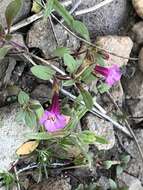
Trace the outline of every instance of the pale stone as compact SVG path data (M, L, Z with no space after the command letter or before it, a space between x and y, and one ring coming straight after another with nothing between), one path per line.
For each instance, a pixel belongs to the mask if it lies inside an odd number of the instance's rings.
M128 174L124 173L122 173L121 176L118 177L118 178L120 181L120 183L123 182L125 183L120 185L122 186L120 187L123 187L123 184L125 187L125 184L128 188L128 190L143 190L143 186L141 185L141 181L138 179Z
M98 37L96 41L96 44L104 49L120 56L127 57L129 57L133 46L133 42L132 41L129 37L125 36L104 36L102 37ZM117 56L113 55L110 54L110 56L108 60L105 60L105 64L108 66L110 66L116 64L121 67L125 65L127 65L128 59L121 58Z
M132 3L139 17L140 16L142 19L143 17L143 0L132 0Z
M32 132L33 130L29 128L22 123L21 124L16 121L16 117L20 109L19 108L17 105L10 105L6 107L2 107L0 110L0 170L7 170L10 168L12 163L18 159L16 152L17 148L21 146L22 144L28 140L26 136L26 134Z
M115 143L115 138L114 134L113 125L110 123L104 120L94 116L91 114L89 114L85 119L85 124L84 126L89 130L93 132L98 136L104 137L108 142L108 144L105 144L95 143L95 145L98 149L99 150L108 150L112 148L113 148L113 147Z

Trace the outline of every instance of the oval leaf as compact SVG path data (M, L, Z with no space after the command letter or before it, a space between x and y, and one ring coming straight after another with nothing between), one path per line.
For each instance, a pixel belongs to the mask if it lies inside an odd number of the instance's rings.
M28 127L33 128L37 126L37 119L35 114L32 110L30 111L25 111L25 123Z
M12 25L14 19L20 10L21 6L21 0L14 0L10 3L9 4L6 9L5 14L6 19L7 23L8 30L10 30L10 26Z
M53 54L56 56L61 57L63 57L65 53L66 54L70 54L70 50L68 48L64 47L59 47L55 50L54 50Z
M20 156L25 155L27 155L31 153L38 147L39 143L38 141L31 141L27 142L22 145L16 150L16 154Z
M48 66L36 65L37 66L33 66L31 69L31 71L33 74L34 75L40 79L45 80L50 80L53 76L55 73L55 71L49 67Z
M87 40L90 41L89 32L87 28L84 24L84 23L81 22L77 20L76 19L73 23L73 29L79 34Z
M74 19L73 18L69 13L61 4L58 0L54 0L54 3L53 8L58 12L60 16L62 16L66 23L71 27L72 27Z
M75 72L77 69L78 65L75 59L69 54L64 54L64 64L66 65L68 69L67 70L71 73Z
M47 5L46 3L46 8L44 12L44 16L46 17L50 16L51 13L53 9L54 1L55 0L48 0Z
M10 46L3 46L5 47L0 48L0 60L2 60L6 55L11 48Z
M23 105L28 103L30 98L29 99L29 95L23 91L20 91L19 95L18 93L18 102L22 105Z
M91 110L93 105L93 100L91 94L87 91L83 89L80 89L81 94L83 98L83 100L87 108L87 109Z
M112 190L113 190L117 189L117 185L115 181L111 179L109 179L109 183Z

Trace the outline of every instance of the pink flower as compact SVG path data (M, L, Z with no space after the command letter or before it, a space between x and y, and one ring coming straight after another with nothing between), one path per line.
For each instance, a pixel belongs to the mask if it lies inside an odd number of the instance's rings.
M45 111L39 122L42 126L43 124L45 128L48 132L54 132L58 131L62 129L68 124L70 117L68 116L66 116L60 113L59 101L59 97L58 93L55 92L55 93L52 99L52 103L50 109Z
M116 65L111 66L110 68L104 67L97 65L95 67L95 72L96 72L104 76L105 78L105 82L110 86L112 86L113 85L121 79L121 73L120 68Z

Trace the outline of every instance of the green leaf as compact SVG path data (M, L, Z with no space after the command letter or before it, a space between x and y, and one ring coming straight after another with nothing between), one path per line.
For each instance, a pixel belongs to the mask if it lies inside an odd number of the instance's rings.
M44 12L44 16L46 17L50 16L51 13L53 9L54 1L55 0L48 0L48 2L46 4L46 8Z
M60 57L64 57L64 54L70 54L70 50L68 48L64 47L59 47L55 50L54 50L53 54L56 56Z
M74 19L73 18L66 9L62 6L58 0L54 0L54 3L53 8L58 12L60 16L62 16L66 23L71 27L72 27Z
M89 131L85 131L81 132L78 136L81 140L82 138L82 141L86 144L94 144L96 142L96 138L94 133Z
M0 60L2 60L6 55L11 48L10 46L3 46L5 47L0 48Z
M48 66L36 65L37 66L33 66L31 69L31 71L33 74L34 75L40 79L46 80L50 80L53 76L55 73L55 71L49 67Z
M4 29L1 23L0 26L0 34L3 34L4 33Z
M25 112L25 123L28 127L33 128L35 128L37 125L37 120L36 115L31 109L30 111L28 110L26 111Z
M82 132L78 135L81 140L82 138L82 141L86 144L95 144L93 143L98 142L102 144L107 144L107 142L103 137L99 137L96 135L95 134L95 133L91 131L86 130ZM100 141L98 140L101 139Z
M75 82L74 80L66 80L68 81L63 81L63 86L72 86L76 83Z
M128 156L122 156L121 161L126 164L128 164L128 162L129 162L131 158L130 155L126 155Z
M73 23L73 29L84 38L89 41L90 41L89 32L87 28L84 24L85 23L80 22L82 21L75 20Z
M110 85L109 87L106 83L102 83L97 87L99 92L102 94L109 91L110 87Z
M5 14L6 19L7 23L8 30L10 30L10 28L12 24L14 19L20 10L21 6L21 0L12 0L14 1L10 2L6 9Z
M113 190L117 189L117 185L115 181L111 179L109 179L109 183L112 190Z
M106 160L108 161L104 161L103 164L105 168L106 169L110 169L112 167L113 163L111 160Z
M42 116L44 112L44 110L39 101L35 100L31 100L30 102L32 107L33 105L33 110L34 110L36 114L38 119L40 119ZM30 108L31 108L31 107L30 106Z
M15 119L17 123L20 123L25 121L25 112L22 110L20 110L16 115L16 119Z
M39 133L30 133L25 136L29 138L29 139L40 140L46 140L58 138L62 138L68 134L63 132L58 134L58 133L53 134L49 134L46 132L41 132Z
M77 69L78 64L77 63L75 59L70 55L68 54L64 54L64 63L67 67L68 69L67 70L71 73L75 72Z
M88 84L89 83L96 79L96 78L92 73L92 69L90 67L88 68L83 72L81 76L81 80Z
M30 99L28 94L23 91L20 91L18 95L18 102L22 105L28 104L29 103L29 99Z
M123 170L123 169L119 164L116 168L116 175L118 176L122 174Z
M83 100L87 108L87 109L91 110L93 106L93 100L91 94L89 92L82 88L83 89L80 89L81 94L83 98Z
M108 141L103 137L96 136L96 142L100 143L101 144L108 144Z
M103 58L100 54L97 54L96 61L100 66L105 66L105 62Z

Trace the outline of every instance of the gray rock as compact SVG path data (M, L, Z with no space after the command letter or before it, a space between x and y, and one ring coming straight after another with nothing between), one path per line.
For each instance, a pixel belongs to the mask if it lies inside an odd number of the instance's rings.
M9 56L10 57L6 57L2 60L0 60L0 69L1 67L0 72L0 88L3 84L5 85L9 83L10 82L10 78L12 74L12 72L16 64L16 61L17 57L14 58ZM25 45L24 40L22 35L18 33L17 33L13 34L13 36L12 41L18 43L20 46L25 47Z
M142 36L143 32L143 22L141 22L143 21L139 22L133 26L132 31L132 37L134 41L138 44L142 44L143 42L143 34Z
M21 2L23 3L20 11L16 17L14 23L15 23L21 20L25 17L30 13L31 5L31 0L22 0ZM1 4L0 9L0 23L5 27L6 27L5 12L6 8L8 5L12 0L1 0L0 3Z
M40 48L43 52L45 56L46 57L51 56L52 52L56 49L57 45L52 31L50 23L47 21L43 22L45 21L43 19L34 23L33 27L31 29L28 34L27 41L28 48L29 47L33 47ZM79 47L79 43L77 39L74 37L70 35L59 25L56 25L54 26L56 35L60 46L63 46L71 48L71 50L75 50Z
M38 100L42 103L43 103L51 99L52 95L51 88L46 84L47 85L41 84L39 85L33 90L31 94L31 98Z
M48 190L71 190L71 186L66 179L61 179L49 178L47 182L46 180L38 184L33 185L28 189L33 190L39 190L39 189L43 190L47 190L47 186L48 188Z
M120 83L116 85L111 88L110 89L109 91L112 97L116 103L119 107L122 107L122 105L124 98L124 93L122 87L122 86ZM106 93L101 96L103 97L101 97L103 106L108 113L112 112L111 110L115 109L115 107L111 101L110 97L106 94Z
M134 141L133 140L125 139L124 137L123 144L124 148L131 154L133 158L131 158L130 162L129 162L127 167L126 170L130 174L134 176L139 180L140 180L143 185L143 167L142 160L139 154L138 150ZM143 150L143 129L137 129L139 130L134 130L134 132L138 141L139 144L142 150ZM137 189L136 187L135 189Z
M84 127L89 130L95 132L96 135L99 136L97 135L104 137L108 142L108 144L103 144L95 143L95 146L100 150L108 150L112 148L113 148L113 147L115 143L115 139L114 132L112 124L102 119L98 119L100 118L94 116L91 114L89 114L85 119Z
M119 177L118 178L121 184L122 181L123 182L125 183L120 185L122 186L120 187L123 187L123 184L125 187L125 184L128 188L128 190L143 190L143 186L141 185L141 181L138 179L128 174L124 173L121 173L123 174Z
M127 36L102 36L97 38L96 43L101 47L109 51L121 56L125 57L129 57L133 46L133 43L131 39ZM105 64L109 66L116 64L120 66L120 67L127 64L128 60L126 59L125 59L112 55L111 54L108 60L105 60Z
M95 12L89 13L85 15L78 16L78 18L82 20L87 26L92 35L100 35L117 34L120 28L124 26L127 22L129 17L130 4L129 1L125 0L116 0L97 10ZM103 1L101 0L82 0L82 3L80 9L91 7Z
M134 75L134 76L128 79L124 79L122 83L125 94L125 99L126 107L131 115L131 116L136 117L142 117L143 115L143 83L143 75L141 71L137 69L137 70ZM138 123L143 120L141 119L136 119L134 118L135 123Z
M25 134L28 133L32 132L32 129L30 129L23 124L20 124L16 122L16 118L17 114L19 111L19 107L16 105L12 105L10 106L1 108L0 111L0 152L0 170L8 170L13 162L17 160L17 156L15 152L16 152L17 148L23 144L24 142L28 140Z
M139 69L143 72L143 47L140 51L139 56L139 63L138 61L139 65Z
M107 177L103 176L101 176L97 182L97 183L100 187L102 190L106 190L110 189L109 180Z

